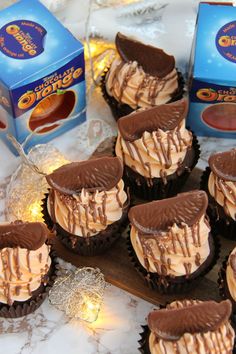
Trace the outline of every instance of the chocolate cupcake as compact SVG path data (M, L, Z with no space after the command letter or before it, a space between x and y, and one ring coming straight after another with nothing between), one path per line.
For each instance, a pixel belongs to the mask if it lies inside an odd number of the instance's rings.
M206 217L207 199L207 194L203 191L193 191L179 194L175 197L159 201L154 201L146 204L142 204L132 207L129 212L129 219L131 223L130 238L131 244L130 253L131 259L137 271L146 282L148 286L160 292L169 294L186 291L198 283L196 282L211 269L216 262L218 251L214 240L210 232L210 226Z
M214 301L184 300L180 301L175 301L168 305L163 309L155 310L149 313L147 320L148 326L144 326L144 331L141 335L140 346L140 352L144 354L170 354L174 353L183 354L208 354L212 353L217 354L229 354L233 353L234 346L235 334L230 322L231 308L231 304L229 300L218 303Z
M236 149L232 149L232 150L211 155L209 159L209 168L206 169L202 177L201 185L203 189L207 191L209 198L209 215L214 225L214 231L219 234L227 238L236 239Z
M124 177L125 181L130 187L133 194L140 198L149 200L166 198L177 194L181 189L189 176L191 171L197 163L200 153L199 146L195 137L190 131L185 128L185 120L188 109L187 100L183 99L182 100L166 105L165 104L144 110L140 110L118 120L118 136L115 149L116 155L122 159L124 164Z
M183 78L177 71L175 67L175 60L173 56L167 54L161 49L148 45L146 45L136 40L127 37L120 33L116 35L115 42L118 54L109 69L107 69L102 81L102 89L103 95L110 107L116 120L126 115L139 108L149 108L153 106L170 102L182 98L183 94Z
M124 189L124 183L122 179L123 171L123 167L119 158L115 157L103 157L80 162L75 162L62 166L46 177L48 183L50 187L49 195L47 199L44 203L44 217L48 226L56 229L57 235L60 240L67 248L76 253L82 255L96 255L106 250L119 236L126 222L129 203L129 199Z
M234 328L236 328L236 246L231 253L225 259L219 272L219 279L218 279L220 294L222 298L226 299L230 299L232 303L233 313L232 317Z
M49 235L49 231L43 223L36 222L32 223L18 221L13 223L4 223L0 224L0 317L20 317L28 314L36 310L44 300L55 278L55 259L50 257L50 246L45 243Z

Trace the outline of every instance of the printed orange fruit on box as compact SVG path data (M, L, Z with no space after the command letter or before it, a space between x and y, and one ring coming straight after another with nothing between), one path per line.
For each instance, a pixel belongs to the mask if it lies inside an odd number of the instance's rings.
M202 113L202 119L205 124L214 129L216 129L220 131L232 132L236 132L236 104L232 103L218 103L220 104L216 104L208 106Z
M46 133L55 129L58 128L57 124L46 127L39 130L38 128L45 125L49 123L55 123L59 120L63 119L67 119L70 115L74 108L76 100L75 93L72 91L67 91L63 94L53 94L48 97L44 98L34 109L30 117L29 122L29 128L32 132L37 129L38 133L41 134Z

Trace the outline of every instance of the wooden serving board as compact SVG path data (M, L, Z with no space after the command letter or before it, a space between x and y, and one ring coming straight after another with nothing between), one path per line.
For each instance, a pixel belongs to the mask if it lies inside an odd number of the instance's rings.
M164 305L165 303L178 298L196 298L204 300L209 299L219 300L218 285L217 286L218 272L222 262L225 257L235 245L235 242L221 238L222 250L220 259L212 271L205 276L198 285L197 288L181 296L174 296L160 295L155 291L147 287L144 281L137 272L133 266L129 258L126 242L126 238L122 237L105 253L101 255L93 257L85 257L76 255L69 251L56 239L55 242L55 248L59 256L66 261L69 262L78 267L90 266L100 268L108 282L114 285L156 305L160 304ZM192 173L184 189L185 191L199 188L200 174L201 176L202 171L196 168Z
M125 238L120 238L110 250L100 256L88 257L79 256L70 252L57 240L55 246L56 251L61 258L68 262L69 262L78 267L98 267L103 273L107 282L114 285L156 305L160 304L164 305L166 302L178 298L175 296L161 295L153 290L148 288L133 266L129 259ZM188 297L203 299L219 299L216 283L212 279L203 278L196 290L189 292ZM184 298L187 296L185 295L177 297L180 298Z

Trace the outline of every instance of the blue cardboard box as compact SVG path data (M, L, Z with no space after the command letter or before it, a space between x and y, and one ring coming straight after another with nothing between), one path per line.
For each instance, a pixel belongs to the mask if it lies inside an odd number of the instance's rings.
M8 144L7 133L13 134L21 144L30 133L36 132L29 141L27 148L38 143L44 143L83 122L86 118L85 114L79 115L86 105L85 96L84 50L83 46L38 0L22 0L0 12L0 133L0 137ZM66 121L60 126L55 123L62 119ZM45 124L50 126L41 129ZM70 120L71 116L75 118Z
M195 36L190 64L190 79L189 83L190 99L190 107L188 117L188 124L197 135L230 138L236 138L236 8L231 5L200 3L197 21Z

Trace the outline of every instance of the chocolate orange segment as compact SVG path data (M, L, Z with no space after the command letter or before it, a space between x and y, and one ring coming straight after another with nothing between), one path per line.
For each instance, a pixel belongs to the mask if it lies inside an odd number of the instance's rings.
M187 114L188 108L188 104L186 99L182 99L178 101L170 104L165 104L153 107L149 109L141 110L121 118L118 121L118 127L121 135L124 140L131 142L142 137L143 133L146 131L150 133L158 129L162 129L164 131L169 131L175 129L183 119L185 119Z
M48 237L48 229L43 223L37 222L28 223L28 222L18 222L13 223L0 225L0 250L6 247L13 248L19 247L24 248L30 250L36 250L44 244Z
M162 78L169 74L175 67L175 61L174 57L167 54L161 49L148 45L143 44L143 43L125 36L118 32L115 41L117 50L121 58L126 62L130 62L137 61L140 66L142 66L143 70L148 74Z
M232 308L231 302L228 299L219 303L212 301L208 301L191 305L183 308L167 309L153 311L148 316L148 325L151 331L155 333L156 336L165 340L177 340L186 333L194 334L197 333L203 333L216 330L228 320L231 314Z
M208 199L207 194L203 191L193 191L179 194L175 197L140 205L132 207L129 212L129 219L132 225L137 229L140 234L148 235L149 234L158 234L162 231L165 231L175 223L178 225L185 223L189 226L193 225L205 214L208 203Z
M210 168L214 174L221 178L225 180L236 182L236 149L232 149L232 150L220 153L215 154L210 156L209 160L209 164Z
M80 192L83 188L89 191L107 191L116 186L122 177L123 173L123 165L118 157L103 157L101 158L93 159L85 161L79 162L73 162L69 164L62 166L46 177L48 184L54 189L64 194L72 195Z

